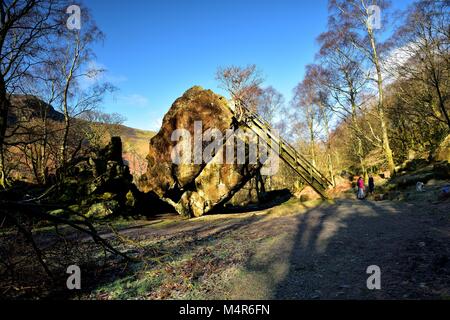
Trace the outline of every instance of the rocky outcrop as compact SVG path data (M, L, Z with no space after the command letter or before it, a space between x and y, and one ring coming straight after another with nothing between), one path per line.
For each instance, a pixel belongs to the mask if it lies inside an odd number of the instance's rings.
M255 175L260 168L260 164L249 164L247 159L239 164L235 159L237 152L234 152L234 161L219 161L227 159L226 148L227 143L235 143L239 140L247 145L248 138L244 127L239 135L226 136L227 129L237 129L237 124L225 98L200 87L193 87L176 100L164 118L161 129L150 141L147 172L142 176L139 185L140 190L144 192L153 192L176 209L178 213L188 217L201 216L209 212L214 208L227 202ZM207 162L202 156L199 162L196 157L200 146L200 152L207 150L212 142L218 142L218 147ZM212 130L219 131L224 138L198 139L198 134L203 134ZM186 136L180 139L173 139L173 133L182 130L192 138L185 141ZM174 162L174 153L192 160L179 163ZM181 149L179 143L183 142ZM197 127L201 122L201 128Z
M133 179L128 167L124 162L122 158L122 142L120 137L113 137L107 146L95 154L90 157L78 160L76 164L68 169L59 185L54 197L55 202L67 204L69 210L68 214L75 212L90 218L103 218L114 215L135 215L137 214L148 215L162 211L170 210L169 206L164 203L153 193L145 194L141 193L133 183Z
M126 197L127 193L132 191L134 186L132 182L133 179L128 168L124 163L122 159L122 143L120 137L113 137L111 141L106 147L90 157L78 160L76 164L68 169L58 187L58 191L55 195L59 203L73 203L69 208L73 211L91 217L103 217L123 212L125 205L127 201Z

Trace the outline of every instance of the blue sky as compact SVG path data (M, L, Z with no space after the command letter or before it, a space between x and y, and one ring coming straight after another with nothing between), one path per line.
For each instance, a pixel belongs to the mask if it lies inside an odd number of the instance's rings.
M302 78L305 66L313 61L318 48L314 39L327 28L327 0L191 0L88 0L84 4L89 7L98 25L106 35L106 42L95 46L97 63L108 70L106 78L118 87L119 91L104 100L103 111L120 113L128 119L126 125L141 129L158 130L162 118L176 98L193 85L199 85L223 94L214 78L218 66L256 64L263 74L266 86L271 85L283 94L288 102L291 98L293 89ZM404 9L412 0L393 0L394 8Z

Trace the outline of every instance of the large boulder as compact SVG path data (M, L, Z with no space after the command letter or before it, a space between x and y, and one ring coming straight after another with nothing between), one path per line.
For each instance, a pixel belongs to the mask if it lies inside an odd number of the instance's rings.
M178 213L188 217L201 216L209 212L214 208L227 202L254 176L260 168L260 164L249 164L248 156L242 165L234 161L219 161L226 158L226 145L240 140L247 146L250 138L245 128L241 128L240 133L235 135L227 135L227 130L234 130L238 128L232 111L225 98L210 91L197 86L185 92L182 97L177 99L163 119L161 130L150 140L147 171L141 178L139 185L140 190L144 192L153 192L176 209ZM205 151L212 142L218 142L217 148L208 161L203 157L196 161L195 156L198 146L202 147L199 151ZM198 134L202 135L212 129L220 132L223 138L212 137L206 141L198 142ZM173 141L172 135L176 131L184 130L192 138L185 140L180 150L180 142L187 137ZM191 161L185 161L178 163L173 158L174 153L182 156L191 155ZM197 126L201 122L201 128Z

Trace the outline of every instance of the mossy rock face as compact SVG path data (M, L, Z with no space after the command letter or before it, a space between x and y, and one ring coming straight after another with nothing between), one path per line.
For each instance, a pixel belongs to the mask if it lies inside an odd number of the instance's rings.
M88 157L80 159L77 163L63 174L64 177L54 194L53 202L67 209L64 214L73 216L82 215L92 218L101 218L113 215L149 215L157 213L163 210L167 212L166 207L162 205L162 201L155 195L147 196L140 192L133 183L133 178L128 167L122 159L122 154L121 139L115 136L110 144L98 152L92 154Z
M133 187L131 175L128 168L124 163L122 159L122 152L121 139L118 137L114 137L111 142L103 149L87 158L80 159L78 163L68 169L60 186L55 194L55 202L62 205L72 208L67 212L85 214L90 217L104 217L119 212L126 207L125 201L127 192Z
M91 206L86 214L86 217L91 218L104 218L118 213L120 206L118 202L114 200L109 200L111 201L106 201L98 203L96 203Z
M63 209L56 209L58 210L54 210L47 213L53 216L60 217L65 215L66 213L67 212Z
M134 196L132 191L130 189L126 195L126 200L125 204L129 207L135 207L136 203L136 199L135 196Z
M79 205L72 205L67 208L72 212L74 212L80 214L82 213L82 207Z
M115 198L115 194L114 194L110 192L106 192L98 196L99 201L100 200L104 200L106 201L111 200Z

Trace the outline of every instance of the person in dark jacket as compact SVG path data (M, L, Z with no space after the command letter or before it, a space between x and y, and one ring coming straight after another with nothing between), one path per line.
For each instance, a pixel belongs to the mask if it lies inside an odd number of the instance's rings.
M370 175L368 183L369 194L373 194L375 189L375 185L373 176L371 175Z

